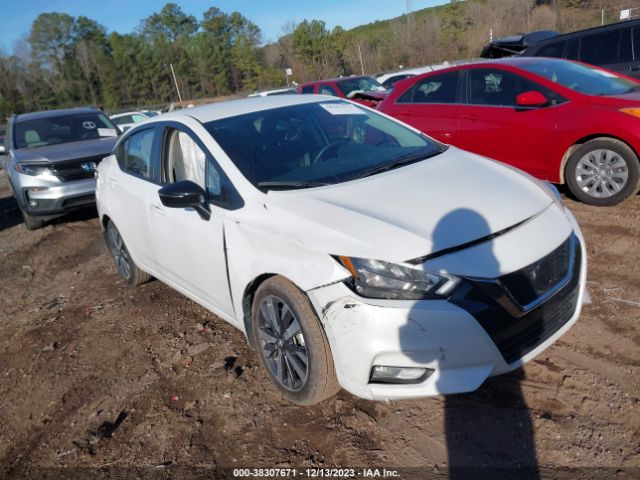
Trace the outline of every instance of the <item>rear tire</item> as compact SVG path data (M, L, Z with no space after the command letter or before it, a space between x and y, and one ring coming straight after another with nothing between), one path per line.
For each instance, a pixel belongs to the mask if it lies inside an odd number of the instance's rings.
M136 286L144 283L150 280L151 276L139 268L135 263L131 257L125 243L113 222L109 221L106 228L105 235L106 242L117 269L119 273L129 286Z
M300 405L311 405L316 404L336 394L340 389L336 376L332 354L323 327L305 295L294 285L283 277L274 276L262 283L256 292L252 307L252 323L253 335L261 362L280 392L289 400Z
M613 206L638 193L640 189L640 165L637 156L633 150L623 142L612 138L598 138L585 143L575 150L570 157L565 170L565 177L568 188L575 197L586 204L597 206Z
M24 209L19 208L23 218L25 226L28 230L35 230L41 228L46 224L45 220L31 215L23 210Z

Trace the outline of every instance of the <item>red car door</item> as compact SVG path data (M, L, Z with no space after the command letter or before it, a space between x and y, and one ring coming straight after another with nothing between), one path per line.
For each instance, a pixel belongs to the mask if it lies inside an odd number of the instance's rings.
M455 144L458 127L459 106L457 102L458 96L458 87L459 71L445 73L427 76L418 80L402 94L398 97L394 103L385 102L382 111L424 132L441 142Z
M514 72L498 68L476 68L467 70L465 86L467 93L468 103L459 105L460 123L455 145L472 152L498 160L521 169L539 178L549 179L550 163L557 164L557 159L553 159L554 143L557 139L559 109L563 109L562 101L558 95L546 88ZM540 107L520 107L515 104L518 94L533 90L541 92L550 100L548 104Z

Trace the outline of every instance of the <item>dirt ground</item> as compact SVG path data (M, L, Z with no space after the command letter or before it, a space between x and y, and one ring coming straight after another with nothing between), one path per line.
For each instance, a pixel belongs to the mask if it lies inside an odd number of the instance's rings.
M640 195L615 208L600 209L565 200L583 227L589 251L588 287L594 303L586 306L577 324L558 342L518 372L488 380L477 392L465 395L383 403L363 401L344 392L314 408L296 407L279 397L241 333L157 280L137 288L124 287L104 246L95 211L76 214L33 232L25 230L2 170L0 184L0 478L165 478L237 478L232 468L298 468L298 476L311 476L306 467L355 467L357 478L367 473L361 468L400 469L399 478L511 478L640 478Z

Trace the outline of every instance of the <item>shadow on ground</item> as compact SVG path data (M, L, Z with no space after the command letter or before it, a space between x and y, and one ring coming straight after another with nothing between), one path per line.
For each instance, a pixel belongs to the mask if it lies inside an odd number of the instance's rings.
M23 223L22 216L16 202L15 197L11 195L6 197L0 198L0 231L10 228ZM46 225L82 222L97 217L97 211L95 206L92 206L74 211L68 214L54 219L46 223Z

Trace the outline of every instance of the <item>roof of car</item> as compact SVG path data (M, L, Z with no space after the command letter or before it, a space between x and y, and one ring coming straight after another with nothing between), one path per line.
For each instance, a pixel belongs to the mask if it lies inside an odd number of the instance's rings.
M349 80L364 78L375 78L369 75L358 75L356 76L346 76L319 80L307 82L301 85L302 86L313 85L326 82L332 82L337 83L342 81Z
M453 69L461 69L495 65L505 65L517 67L524 65L533 63L553 61L560 62L567 62L567 60L548 57L511 56L497 59L480 59L455 65L430 72L424 72L427 74L432 74L444 73Z
M139 111L126 111L128 112L123 112L111 115L110 116L111 119L117 118L128 115L140 114L144 115L144 113Z
M87 113L101 112L101 110L95 108L87 107L80 107L74 108L59 109L19 114L15 116L15 122L21 121L36 120L72 114Z
M335 97L331 97L320 95L296 95L281 95L245 98L225 101L184 109L162 115L161 117L153 117L150 121L160 121L183 116L190 116L203 123L253 112L296 105L314 103L321 101L332 101L340 100Z
M623 26L631 27L640 23L640 19L633 19L629 20L626 20L609 24L601 25L585 29L565 33L546 39L531 44L528 48L532 50L535 48L568 38L574 36L580 36L591 32L619 28Z

